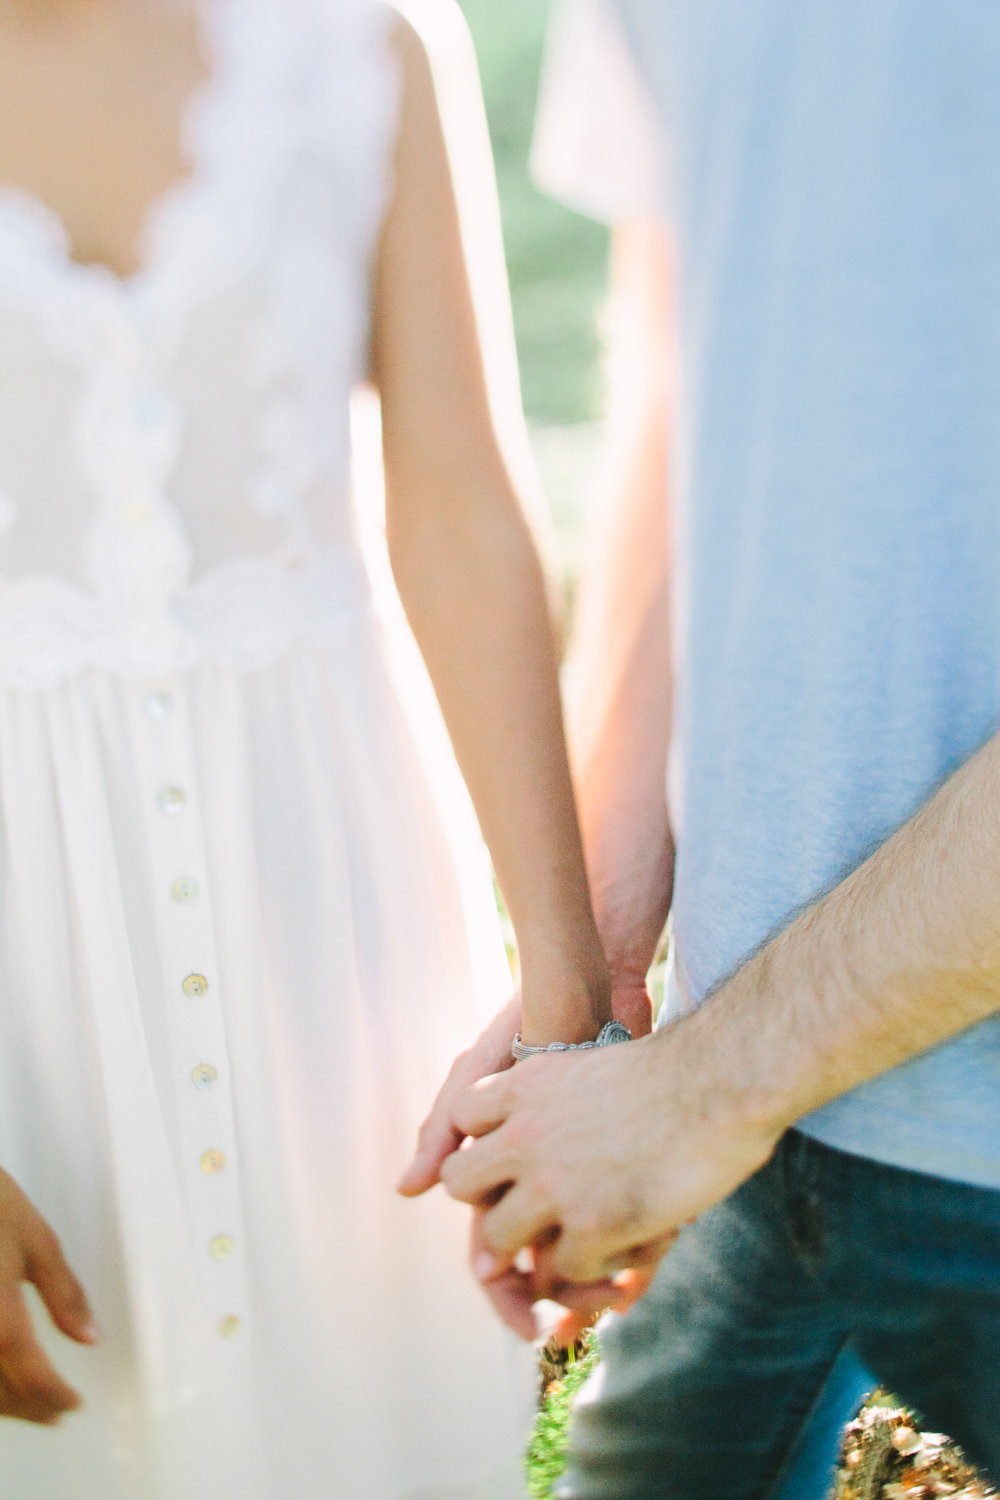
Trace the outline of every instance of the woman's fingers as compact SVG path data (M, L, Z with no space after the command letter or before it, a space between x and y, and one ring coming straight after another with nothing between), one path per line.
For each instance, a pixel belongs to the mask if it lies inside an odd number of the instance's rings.
M466 1132L456 1126L453 1114L460 1096L479 1081L496 1073L510 1063L510 1044L520 1024L520 996L515 995L471 1048L456 1059L419 1133L416 1153L401 1178L397 1189L403 1196L416 1197L432 1187L440 1180L442 1164L461 1144Z
M57 1237L9 1174L0 1170L0 1414L49 1425L81 1404L79 1395L59 1376L37 1340L23 1294L23 1282L35 1284L57 1328L80 1343L94 1344L100 1338L83 1290L66 1262Z
M477 1083L483 1075L466 1076L464 1070L450 1074L418 1136L418 1149L397 1188L405 1196L416 1196L441 1180L443 1167L467 1135L484 1133L480 1129L468 1130L465 1124L466 1119L479 1117L471 1110L457 1107L460 1099L475 1098L477 1093L470 1086Z
M35 1285L56 1327L75 1341L85 1344L96 1344L100 1335L83 1288L66 1261L57 1236L43 1221L39 1220L25 1247L24 1279Z
M9 1282L0 1285L0 1414L41 1424L54 1424L64 1413L80 1406L80 1397L56 1372L36 1339L20 1285Z
M512 1263L502 1263L487 1250L483 1236L484 1213L478 1210L473 1213L470 1237L470 1262L473 1272L502 1322L527 1341L533 1341L538 1333L533 1309L536 1298L533 1275Z
M511 1267L481 1282L482 1288L502 1322L527 1342L534 1342L538 1336L538 1329L533 1307L538 1299L531 1274Z
M475 1047L455 1060L419 1132L415 1154L400 1180L397 1190L404 1196L415 1197L433 1187L440 1179L440 1169L446 1158L459 1147L463 1138L452 1123L452 1110L457 1097L482 1076L477 1052L482 1042L482 1038Z
M399 1181L396 1189L403 1197L417 1197L440 1182L441 1168L447 1157L461 1145L462 1137L451 1125L448 1097L443 1091L419 1133L417 1149Z
M542 1059L531 1059L506 1072L482 1078L476 1085L461 1092L452 1105L452 1119L455 1126L464 1136L481 1137L497 1130L506 1121L513 1109L517 1098L517 1083L526 1070L534 1070Z

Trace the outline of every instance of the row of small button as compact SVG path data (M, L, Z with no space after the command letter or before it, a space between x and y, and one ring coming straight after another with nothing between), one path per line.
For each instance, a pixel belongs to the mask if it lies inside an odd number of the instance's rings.
M144 715L151 724L162 724L173 716L175 709L173 697L164 690L148 691L141 702ZM162 787L155 800L160 814L171 820L184 813L188 805L188 795L182 786L170 783ZM181 906L189 906L197 901L200 892L199 881L190 875L182 875L173 881L169 891L173 901ZM231 1234L218 1234L211 1239L208 1246L210 1257L217 1262L230 1261L236 1253L236 1241ZM209 1176L215 1176L224 1171L227 1165L227 1154L217 1147L202 1152L199 1164L202 1172ZM181 981L181 990L186 998L201 999L209 993L210 983L205 974L193 972ZM191 1073L192 1084L199 1090L213 1089L219 1080L219 1070L212 1063L200 1063ZM234 1314L223 1317L218 1324L218 1333L227 1340L235 1337L242 1327L241 1318ZM130 524L141 524L140 518L129 516Z
M163 788L159 795L158 802L161 811L166 815L175 815L183 811L186 805L187 798L183 789L173 786L168 786Z

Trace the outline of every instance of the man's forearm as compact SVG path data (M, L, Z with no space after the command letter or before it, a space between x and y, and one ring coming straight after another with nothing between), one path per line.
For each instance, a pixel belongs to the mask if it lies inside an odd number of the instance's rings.
M652 221L637 221L616 229L613 254L612 452L616 491L583 578L579 601L570 716L571 748L582 831L597 920L618 996L636 1010L627 1021L642 1032L650 1025L644 983L670 907L673 848L666 807L665 778L671 715L671 694L667 451L672 369L669 335L671 292L670 249L662 229Z
M502 1275L522 1246L535 1246L535 1270L528 1296L560 1298L564 1284L594 1282L622 1267L654 1264L680 1226L722 1200L766 1162L785 1129L824 1103L985 1018L1000 1006L1000 740L993 741L949 782L926 807L863 866L759 953L699 1009L635 1044L598 1053L543 1058L462 1094L452 1111L455 1132L480 1137L471 1148L453 1153L442 1173L450 1194L482 1207L481 1241L493 1257L481 1274Z
M745 965L691 1020L715 1075L728 1079L742 1099L737 1109L785 1126L839 1095L972 1026L1000 1008L1000 737L993 739L870 859Z
M674 849L666 807L665 774L669 721L669 683L665 605L652 608L643 624L648 637L633 660L631 675L618 683L619 700L606 718L604 732L585 762L577 765L576 781L584 843L598 927L616 985L643 985L669 912L672 887Z

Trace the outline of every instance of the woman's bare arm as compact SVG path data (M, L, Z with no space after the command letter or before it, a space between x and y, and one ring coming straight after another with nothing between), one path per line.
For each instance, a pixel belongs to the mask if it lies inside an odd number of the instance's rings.
M543 575L519 496L498 444L469 286L453 186L427 58L413 31L402 25L397 35L404 80L394 199L383 232L376 279L373 374L382 397L389 553L399 592L431 677L515 927L522 964L523 1034L529 1043L591 1038L610 1014L608 974L593 921L563 738L555 649Z

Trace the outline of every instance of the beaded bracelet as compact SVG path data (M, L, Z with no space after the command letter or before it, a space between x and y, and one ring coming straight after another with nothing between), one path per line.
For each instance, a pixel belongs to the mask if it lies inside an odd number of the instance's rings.
M534 1056L550 1053L580 1050L589 1050L632 1040L631 1031L621 1022L611 1021L604 1026L596 1039L579 1043L554 1042L544 1046L530 1046L523 1043L520 1034L516 1034L511 1050L515 1061L522 1061Z

